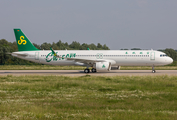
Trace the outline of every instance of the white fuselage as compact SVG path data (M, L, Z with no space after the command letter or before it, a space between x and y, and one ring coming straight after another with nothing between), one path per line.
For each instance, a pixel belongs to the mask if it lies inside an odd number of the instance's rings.
M62 57L69 58L76 58L90 60L103 60L107 61L111 63L111 66L156 66L165 65L169 64L173 62L172 58L169 57L165 55L165 53L159 51L149 50L55 50L56 53ZM71 60L67 60L63 58L56 58L52 53L50 50L43 50L39 51L29 51L13 52L12 55L19 58L31 61L38 63L52 65L83 65L88 66L84 63L85 64ZM89 63L92 64L94 63Z

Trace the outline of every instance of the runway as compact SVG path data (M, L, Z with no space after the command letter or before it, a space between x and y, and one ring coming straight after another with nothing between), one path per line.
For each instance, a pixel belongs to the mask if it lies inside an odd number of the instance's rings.
M177 76L177 70L157 70L156 73L152 73L151 70L115 70L102 72L92 73L87 73L87 74L82 71L84 70L0 70L0 76L15 75L13 76L30 75L41 75L45 76L49 75L64 76L82 76L86 75L101 76L146 76L151 75L149 76L164 75L170 75Z

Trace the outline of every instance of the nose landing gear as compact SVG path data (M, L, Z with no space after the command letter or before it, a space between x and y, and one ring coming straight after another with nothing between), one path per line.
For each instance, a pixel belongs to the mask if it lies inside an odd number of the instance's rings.
M156 72L154 68L154 66L152 66L152 73L155 73Z

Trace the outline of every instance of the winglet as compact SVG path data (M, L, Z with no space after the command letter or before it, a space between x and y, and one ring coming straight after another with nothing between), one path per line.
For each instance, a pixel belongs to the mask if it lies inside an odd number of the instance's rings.
M50 48L51 50L53 55L56 57L57 55L51 47Z
M90 50L88 47L87 50Z

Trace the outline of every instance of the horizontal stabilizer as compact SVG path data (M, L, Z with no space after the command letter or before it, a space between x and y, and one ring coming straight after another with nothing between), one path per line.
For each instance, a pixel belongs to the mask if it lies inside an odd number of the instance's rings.
M8 53L11 54L13 56L18 56L25 57L29 55L25 53L26 54L22 53L23 54L19 53Z

